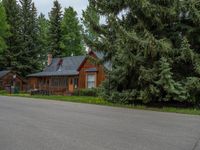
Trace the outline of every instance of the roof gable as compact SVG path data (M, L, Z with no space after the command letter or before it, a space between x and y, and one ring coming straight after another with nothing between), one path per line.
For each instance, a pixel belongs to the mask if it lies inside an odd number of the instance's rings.
M100 60L104 58L104 54L101 52L91 51L87 54L90 56L93 56L98 59L100 59ZM110 62L105 62L103 65L106 69L111 70L112 66ZM85 57L85 58L78 68L77 70L80 71L82 67L86 62L88 59L88 57Z

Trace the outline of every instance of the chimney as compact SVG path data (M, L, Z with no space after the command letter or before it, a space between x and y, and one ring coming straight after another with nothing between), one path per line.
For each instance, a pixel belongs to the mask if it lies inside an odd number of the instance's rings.
M48 54L48 66L51 65L52 61L52 54Z

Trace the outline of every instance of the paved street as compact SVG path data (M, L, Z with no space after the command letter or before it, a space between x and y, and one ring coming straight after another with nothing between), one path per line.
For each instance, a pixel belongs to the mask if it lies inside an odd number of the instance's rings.
M195 116L166 113L126 109L83 104L70 103L54 101L28 99L22 98L0 97L0 150L200 150L200 116Z

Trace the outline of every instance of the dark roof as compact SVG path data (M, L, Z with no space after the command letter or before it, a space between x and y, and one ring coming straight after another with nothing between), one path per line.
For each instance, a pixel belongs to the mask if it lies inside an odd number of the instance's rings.
M0 71L0 78L1 78L7 74L11 72L12 71L7 70L5 71Z
M88 72L97 72L97 68L90 68L84 71Z
M27 76L30 77L40 77L57 76L70 76L77 75L79 74L78 69L84 60L85 60L86 56L71 56L73 57L56 58L53 59L51 65L48 66L41 72L29 75ZM96 56L100 59L103 59L104 55L103 53L98 52L94 52ZM110 70L111 68L112 67L110 62L106 62L105 64L104 62L104 67ZM93 71L98 71L94 69L96 68L90 68L92 69L87 71L89 72ZM62 63L62 65L61 66L58 64Z
M80 73L76 71L80 65L85 58L85 56L71 56L73 57L56 58L53 59L51 65L47 66L44 70L44 71L34 74L29 75L29 77L37 77L54 76L66 76L77 75ZM62 64L59 68L58 62L59 63L62 58Z
M41 77L56 76L67 76L78 75L79 73L77 71L73 70L69 70L65 71L61 71L49 72L43 72L45 71L34 74L29 75L29 77Z

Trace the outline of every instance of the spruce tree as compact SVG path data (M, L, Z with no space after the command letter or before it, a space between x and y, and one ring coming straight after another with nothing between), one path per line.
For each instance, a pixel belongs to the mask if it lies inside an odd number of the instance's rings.
M187 20L187 23L191 22L196 23L200 20L199 9L196 5L195 1L190 1L190 8L185 7L186 5L186 1L176 0L145 0L129 0L125 1L121 0L115 1L97 0L93 2L93 6L98 12L100 14L106 18L106 23L100 25L94 22L91 17L85 17L86 20L91 27L98 35L98 38L94 42L87 37L85 41L89 46L98 50L105 54L104 60L109 60L112 64L112 69L107 80L104 84L104 88L108 91L112 92L106 93L106 97L111 100L120 99L120 96L115 97L112 93L116 93L127 96L131 96L127 92L132 94L133 100L142 100L143 102L162 101L184 101L192 99L196 102L200 101L191 93L192 89L189 90L188 85L192 84L191 80L200 77L199 62L200 58L193 40L183 28L184 18L189 17L190 21ZM183 18L184 14L189 14ZM196 29L191 26L191 29Z
M31 1L33 0L20 0L20 6L21 10L20 10L21 32L20 34L22 46L20 53L20 57L19 59L20 63L18 66L20 73L25 76L25 75L30 74L39 70L39 63L38 59L39 51L37 46L38 44L37 35L38 35L37 16L37 12L33 2Z
M40 56L39 57L40 63L43 69L44 65L45 67L47 62L46 59L47 61L47 56L50 48L48 40L49 38L49 33L48 35L49 29L49 21L45 18L44 14L40 14L38 18L38 26L39 30L38 37L38 47L40 51L39 54Z
M9 33L9 26L7 22L6 14L5 9L1 1L0 2L0 52L2 53L7 47L5 39L8 37Z
M192 1L190 0L183 0L185 1L181 1L181 9L180 7L181 13L181 20L179 25L178 28L182 30L183 34L187 37L192 48L193 49L197 52L200 53L199 48L200 50L200 44L199 46L200 40L199 24L200 22L199 17L200 13L200 9L199 0Z
M100 19L100 15L98 14L96 9L95 8L94 6L93 8L93 1L89 0L89 4L85 11L83 11L83 15L82 22L84 26L84 37L85 35L88 39L93 40L94 40L98 37L97 36L94 30L91 28L90 24L91 23L87 21L87 19L88 17L92 19L91 21L97 24L98 25L99 25Z
M50 25L49 32L49 36L50 48L51 48L50 52L52 53L54 57L57 57L62 55L61 42L62 36L61 27L62 15L61 6L58 1L59 0L55 0L54 3L54 5L50 13L49 12Z
M3 54L3 58L2 62L4 62L4 64L5 68L10 69L17 71L18 62L18 58L20 50L21 50L20 35L20 15L19 17L20 10L19 6L16 1L17 0L3 0L3 5L5 8L7 17L7 21L9 25L10 29L9 27L10 34L9 37L6 38L7 49L5 50Z
M79 23L78 17L77 16L77 12L71 7L67 8L65 8L64 16L61 25L62 33L62 37L61 46L63 50L63 56L69 56L73 55L77 56L78 55L82 55L84 52L82 38L81 32L82 28Z

